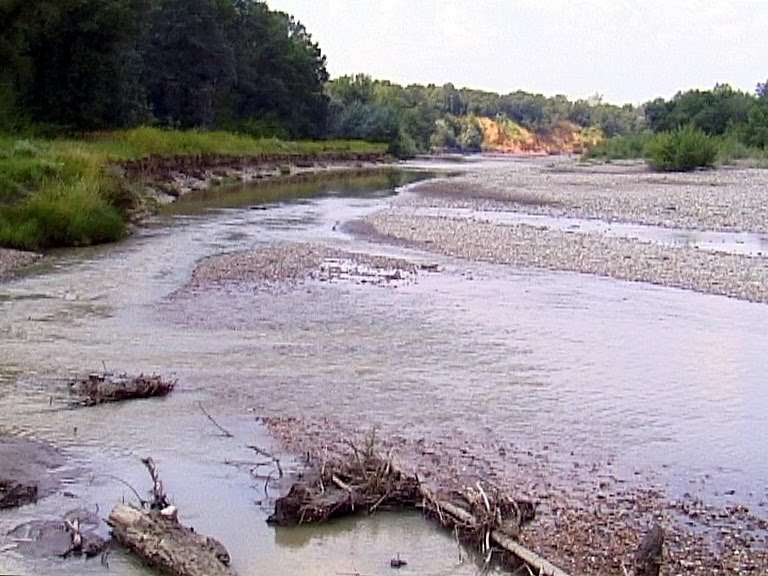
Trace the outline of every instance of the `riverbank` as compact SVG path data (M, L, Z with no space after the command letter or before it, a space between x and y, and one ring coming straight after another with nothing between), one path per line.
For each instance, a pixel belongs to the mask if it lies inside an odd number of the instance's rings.
M44 250L57 247L81 246L113 242L125 236L129 222L153 207L145 192L148 187L165 196L179 195L187 189L196 189L222 183L254 180L290 174L296 171L341 164L357 166L386 159L385 146L353 141L288 142L271 139L256 139L241 135L222 132L158 130L149 127L129 130L92 134L76 140L49 140L8 135L0 136L0 246L25 250Z
M482 164L482 168L472 168L462 177L424 183L356 226L359 231L381 241L399 243L455 257L516 266L592 274L627 281L636 281L765 303L768 298L768 171L744 168L723 169L689 174L657 174L636 163L595 165L580 163L571 159L543 159L538 162L519 163L504 161ZM720 242L697 242L697 236L716 238Z

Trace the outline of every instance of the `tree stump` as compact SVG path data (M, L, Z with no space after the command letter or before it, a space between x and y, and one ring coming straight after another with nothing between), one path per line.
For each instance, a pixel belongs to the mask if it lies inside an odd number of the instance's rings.
M635 557L635 576L658 576L662 564L664 536L663 530L659 524L655 524L651 530L644 537L639 547Z

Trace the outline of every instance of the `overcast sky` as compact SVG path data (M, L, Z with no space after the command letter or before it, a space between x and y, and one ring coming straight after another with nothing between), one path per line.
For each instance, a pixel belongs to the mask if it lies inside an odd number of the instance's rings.
M361 72L402 84L454 83L458 87L469 87L507 93L519 89L551 95L561 93L573 98L600 94L612 103L640 103L659 96L669 98L679 90L694 88L710 89L719 82L752 92L758 82L768 80L768 0L267 0L270 8L289 12L304 24L325 53L332 77Z

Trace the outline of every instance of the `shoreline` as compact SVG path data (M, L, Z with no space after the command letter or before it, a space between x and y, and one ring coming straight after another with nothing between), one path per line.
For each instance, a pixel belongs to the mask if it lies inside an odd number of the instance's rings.
M247 185L271 185L287 182L301 182L347 174L361 175L396 166L395 162L384 154L358 153L345 154L337 153L316 156L308 155L276 154L256 156L234 156L222 155L166 157L160 156L114 164L121 170L130 185L140 184L141 191L134 192L137 208L128 212L127 221L132 226L143 227L149 217L156 213L160 206L172 203L184 196L224 186ZM0 283L9 281L34 264L46 258L45 253L0 247Z
M627 224L651 227L673 234L713 232L768 234L768 172L748 169L734 169L688 174L657 174L634 166L586 165L572 161L547 160L517 168L494 166L473 170L452 180L432 180L413 187L409 194L397 198L386 208L348 226L349 231L375 242L397 244L451 257L519 267L579 273L686 290L768 304L768 250L750 255L698 248L689 244L669 245L662 242L585 229L577 224L561 228L504 220L504 213L577 220L584 223Z

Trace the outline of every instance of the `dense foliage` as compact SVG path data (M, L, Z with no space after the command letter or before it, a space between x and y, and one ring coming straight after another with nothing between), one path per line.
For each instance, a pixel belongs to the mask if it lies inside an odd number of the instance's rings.
M563 123L569 123L580 128L598 128L608 136L638 129L641 121L639 111L630 105L621 107L605 103L599 96L573 102L562 95L551 97L519 91L505 95L469 89L457 89L451 83L440 86L411 85L404 87L390 82L375 80L364 74L353 76L345 76L332 81L326 86L330 101L329 135L349 138L364 138L390 142L395 151L403 153L436 149L452 149L468 151L480 151L485 136L478 118L488 118L501 125L515 125L537 133L547 133Z
M713 167L719 151L715 140L700 129L692 125L687 126L671 131L660 132L653 135L646 145L645 152L648 162L653 168L663 171L691 171L697 168Z
M327 110L325 58L302 25L286 14L269 10L265 3L254 0L34 0L0 0L0 127L14 128L27 122L72 131L125 127L150 122L173 127L208 127L236 128L258 135L314 137L324 134Z

